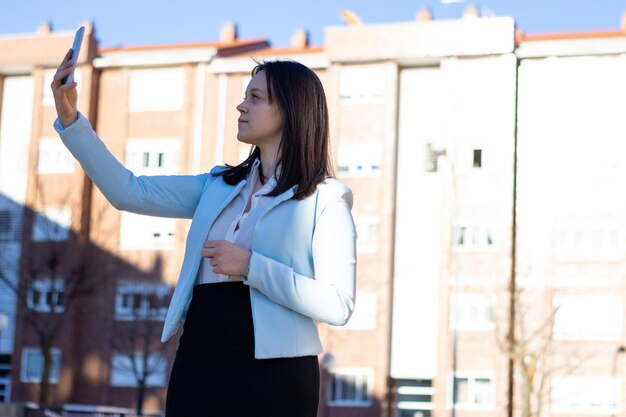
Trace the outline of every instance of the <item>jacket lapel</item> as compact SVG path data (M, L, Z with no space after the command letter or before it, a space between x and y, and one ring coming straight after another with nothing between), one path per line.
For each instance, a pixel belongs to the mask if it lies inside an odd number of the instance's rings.
M188 235L185 253L181 270L167 314L163 331L162 340L169 338L176 329L188 305L201 259L201 249L211 226L219 214L226 206L240 191L242 187L246 184L246 180L239 182L235 187L227 185L219 178L205 190L196 210Z

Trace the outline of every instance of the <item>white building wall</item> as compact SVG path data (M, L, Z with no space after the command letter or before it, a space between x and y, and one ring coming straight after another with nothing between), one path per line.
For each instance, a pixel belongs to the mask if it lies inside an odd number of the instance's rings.
M555 360L564 364L551 375L550 414L621 414L625 388L621 378L624 362L616 352L617 347L624 344L624 286L626 230L626 165L623 160L626 153L624 117L626 113L626 54L610 54L595 56L549 57L522 60L520 67L520 87L518 153L519 182L518 195L518 280L524 289L532 287L552 296L550 308L556 309L553 349ZM569 364L576 360L576 352L585 352L586 358L574 367ZM579 43L569 42L569 49L574 48Z
M394 294L391 353L391 376L398 379L434 379L437 371L438 333L439 290L442 238L441 228L442 220L443 186L442 177L425 172L426 144L432 141L440 142L445 139L443 131L444 120L442 108L445 104L442 89L442 74L438 67L402 70L400 77L400 92L396 213Z
M21 254L21 240L28 171L28 160L31 135L34 84L31 76L6 77L4 81L0 122L0 210L8 210L11 214L11 221L12 237L0 241L0 266L2 272L13 285L17 285L19 272L19 262ZM0 336L0 353L10 355L13 351L15 328L16 306L17 302L15 293L0 281L0 312L6 314L9 318L9 325Z
M609 286L621 284L623 274L626 210L626 193L620 191L626 187L626 148L624 118L626 111L626 55L589 57L551 58L523 61L520 67L519 152L519 222L521 233L519 247L521 277L530 282L538 282L546 279L560 286Z
M506 277L508 263L505 256L510 250L508 232L511 222L512 176L516 60L512 55L473 59L443 59L439 67L403 69L400 80L400 101L395 258L394 299L391 377L431 379L437 375L438 354L442 354L440 328L439 313L448 311L441 303L447 303L446 294L440 294L441 288L461 276L470 276L477 269L480 274L471 279L495 287L499 278ZM493 225L495 246L487 249L500 262L489 262L470 269L456 263L452 245L453 225L463 221ZM438 172L426 172L427 144L443 153L438 159ZM473 149L483 149L483 165L479 170L472 166Z

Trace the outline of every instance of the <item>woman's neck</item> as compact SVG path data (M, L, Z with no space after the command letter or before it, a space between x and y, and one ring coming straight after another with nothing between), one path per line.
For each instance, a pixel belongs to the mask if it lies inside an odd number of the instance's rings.
M270 147L264 147L260 149L260 154L261 166L262 170L261 175L263 175L265 179L271 178L274 173L278 159L278 149Z

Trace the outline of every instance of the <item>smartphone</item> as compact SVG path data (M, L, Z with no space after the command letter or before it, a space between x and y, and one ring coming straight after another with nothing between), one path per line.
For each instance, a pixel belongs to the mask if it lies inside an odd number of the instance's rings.
M73 69L76 69L76 64L80 51L84 34L85 28L86 27L82 26L76 31L75 35L72 48L73 52L71 58L74 63L73 65ZM74 72L72 71L68 76L64 77L62 84L68 84L73 82L73 76Z

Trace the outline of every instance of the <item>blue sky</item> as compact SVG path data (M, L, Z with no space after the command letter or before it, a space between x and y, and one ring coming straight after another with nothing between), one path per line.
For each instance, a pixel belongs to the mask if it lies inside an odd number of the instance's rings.
M42 22L51 21L54 30L74 29L83 21L90 20L95 23L97 37L101 46L132 45L208 41L217 40L221 26L230 20L238 24L240 38L267 38L275 46L288 46L292 32L302 28L309 31L312 43L318 45L323 44L323 27L343 25L338 13L347 8L356 13L366 23L413 21L416 12L427 5L437 19L458 18L470 2L461 0L386 1L372 0L272 0L256 1L246 0L226 1L204 0L110 0L105 1L65 0L58 2L47 0L0 0L0 34L33 32ZM538 33L589 30L610 30L619 28L622 15L626 10L626 0L485 0L473 2L485 12L501 16L512 16L525 33ZM449 1L461 3L442 4Z

